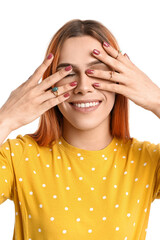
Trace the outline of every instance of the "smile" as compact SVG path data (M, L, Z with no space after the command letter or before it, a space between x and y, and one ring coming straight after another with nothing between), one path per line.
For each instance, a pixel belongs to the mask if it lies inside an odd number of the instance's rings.
M78 103L73 102L75 103L70 103L73 108L78 111L83 112L88 112L96 110L98 108L102 101L93 101L95 102L90 102L80 103L76 102Z
M99 100L98 102L94 102L82 103L73 103L73 105L79 107L83 108L95 106L99 104Z

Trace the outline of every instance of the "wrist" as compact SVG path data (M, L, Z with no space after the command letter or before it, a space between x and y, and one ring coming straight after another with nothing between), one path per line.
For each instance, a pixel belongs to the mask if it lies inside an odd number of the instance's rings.
M159 87L159 91L157 95L158 95L156 100L154 104L153 105L152 113L153 112L159 119L160 117L160 89Z
M10 120L5 117L0 113L0 128L4 130L4 128L7 133L8 131L8 134L12 132L13 131L11 126L13 125L11 124Z
M1 146L5 140L12 131L8 124L8 123L5 119L5 117L4 119L0 113L0 148Z

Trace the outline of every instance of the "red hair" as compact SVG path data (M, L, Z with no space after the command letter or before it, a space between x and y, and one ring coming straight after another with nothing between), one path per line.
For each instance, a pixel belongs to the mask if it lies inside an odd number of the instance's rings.
M46 52L46 57L49 53L53 53L54 57L52 64L48 68L45 72L42 79L43 80L54 73L55 73L59 58L62 45L66 39L73 37L77 37L86 35L91 36L96 39L100 42L107 41L111 46L117 50L120 49L116 40L112 33L101 23L97 21L91 20L83 20L75 19L68 22L61 27L55 34L51 40L49 44L48 48ZM27 134L31 137L41 146L51 145L52 141L58 140L62 133L62 120L63 116L59 110L57 106L55 106L44 113L40 117L39 126L36 132L32 134ZM129 127L128 112L128 99L122 95L116 94L114 106L111 112L110 117L110 131L112 136L123 139L124 143L130 139Z

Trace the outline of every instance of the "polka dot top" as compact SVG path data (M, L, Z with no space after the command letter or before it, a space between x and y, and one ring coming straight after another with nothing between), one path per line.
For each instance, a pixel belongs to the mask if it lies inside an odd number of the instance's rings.
M139 239L144 240L146 236L151 203L156 199L160 198L160 144L156 145L147 141L141 142L132 137L125 145L122 140L114 137L109 145L103 149L94 151L81 149L70 145L62 136L58 141L54 141L51 147L44 147L40 146L28 135L19 135L14 139L7 139L0 148L0 203L2 203L7 199L13 200L15 205L15 223L13 240L25 240L54 240L98 240L110 239L115 240L132 240Z

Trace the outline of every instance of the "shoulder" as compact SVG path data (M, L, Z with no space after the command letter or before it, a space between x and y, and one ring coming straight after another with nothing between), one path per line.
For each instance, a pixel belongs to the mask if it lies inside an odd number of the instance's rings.
M134 155L134 157L138 156L144 158L149 158L153 160L154 158L154 160L159 158L160 160L160 143L156 144L157 143L153 143L150 141L141 141L135 138L131 138L125 145L124 143L124 148L126 148L130 153L130 154Z
M36 141L28 135L26 134L27 135L22 136L24 135L16 135L18 136L14 139L7 139L7 140L10 144L11 145L17 145L17 146L19 145L24 147L25 146L37 145Z
M34 139L27 135L21 136L23 135L17 135L17 137L13 139L9 138L1 145L0 150L1 153L6 153L7 155L7 153L11 155L12 156L14 156L16 152L19 155L29 148L29 147L34 146L38 146L38 145Z
M140 141L135 138L133 138L132 145L133 143L133 148L134 148L140 151L144 151L147 152L147 153L152 155L153 153L156 154L160 154L160 143L157 144L150 141Z

